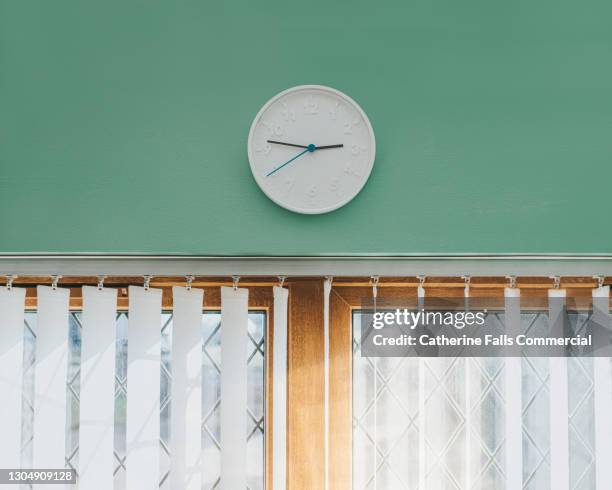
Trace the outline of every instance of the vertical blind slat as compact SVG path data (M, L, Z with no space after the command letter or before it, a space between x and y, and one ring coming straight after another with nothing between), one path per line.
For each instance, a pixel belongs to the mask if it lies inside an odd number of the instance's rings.
M472 443L472 437L473 417L471 411L472 372L471 367L472 359L468 357L463 359L464 369L464 400L465 426L465 438L464 445L465 463L463 479L463 488L467 490L472 488L472 468L473 464L472 459L472 454L473 450ZM470 312L470 288L468 283L464 289L464 308L466 312ZM474 373L475 382L477 381L476 373Z
M2 440L0 444L0 466L7 468L20 468L21 442L22 396L23 341L24 335L24 321L25 289L11 289L1 288L0 293L0 393L2 393L2 401L0 405L0 432Z
M507 490L520 490L522 486L522 400L521 357L508 357L505 361L505 374L506 418L505 428L506 434L506 456L505 460L506 486ZM521 332L520 290L516 288L505 288L504 294L505 298L505 328L508 335L515 336Z
M324 283L324 488L329 490L329 433L330 429L329 424L330 379L330 338L329 323L330 301L331 286L332 284L331 279L327 278Z
M274 287L273 292L274 297L273 364L273 490L285 490L286 486L286 430L287 408L287 332L288 310L288 290L281 287Z
M63 468L65 464L66 418L66 397L69 309L69 289L55 289L45 286L37 286L38 306L38 319L36 332L35 388L34 405L33 448L33 468L45 469L50 468ZM48 485L34 485L35 489L45 490ZM61 489L68 487L63 485L57 485Z
M605 357L609 354L609 350L600 356L594 357L593 361L594 375L594 404L596 485L597 490L612 489L612 375L610 357ZM593 325L593 336L603 337L604 342L609 339L612 328L612 318L610 314L610 286L593 289L593 313L591 321ZM597 346L599 338L594 342Z
M171 446L171 468L170 472L171 488L186 490L200 490L202 486L201 456L202 452L201 420L202 415L202 324L203 290L173 287L172 365Z
M426 454L426 418L427 414L426 409L426 362L424 358L419 356L417 360L418 364L418 384L419 388L418 399L419 406L418 411L418 425L419 431L418 435L419 451L419 473L418 478L419 484L418 489L425 489L427 484L427 478L428 470ZM417 290L417 298L418 312L425 308L425 287L419 286Z
M96 287L84 286L82 290L83 298L81 349L80 421L79 434L79 490L106 490L113 487L114 458L113 453L114 444L113 439L114 433L115 345L117 302L117 289L104 289L100 290Z
M569 438L568 423L569 419L568 412L568 378L567 359L563 357L550 357L550 442L551 446L550 467L550 478L551 488L558 490L569 490ZM549 291L549 309L550 337L561 337L566 335L565 290L554 289Z
M221 490L246 490L247 410L247 354L248 310L248 289L235 289L231 287L221 287L221 349L222 353L221 366L221 480Z
M160 473L159 467L160 435L160 361L161 339L161 305L162 291L158 289L146 289L141 287L129 286L129 293L127 397L127 439L126 484L128 490L150 490L158 488Z

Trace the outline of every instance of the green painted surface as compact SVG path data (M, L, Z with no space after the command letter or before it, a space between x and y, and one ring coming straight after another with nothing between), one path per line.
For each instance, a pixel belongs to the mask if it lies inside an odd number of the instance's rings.
M612 253L609 194L612 181L612 5L608 0L466 0L433 0L273 2L139 1L3 0L0 5L0 252L111 252L248 254L393 253ZM246 156L246 136L253 116L267 99L284 88L305 83L330 85L353 96L367 112L376 131L378 152L375 169L365 190L345 208L324 216L297 216L270 203L253 183Z

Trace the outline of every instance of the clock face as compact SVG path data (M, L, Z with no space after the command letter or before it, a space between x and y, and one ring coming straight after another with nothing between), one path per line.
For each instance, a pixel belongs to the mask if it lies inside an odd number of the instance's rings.
M295 212L309 214L327 213L346 204L358 194L365 184L372 170L375 157L375 138L370 122L361 108L350 98L341 92L324 86L305 85L292 88L278 94L265 104L253 121L248 138L248 155L251 168L256 181L265 194L278 205Z

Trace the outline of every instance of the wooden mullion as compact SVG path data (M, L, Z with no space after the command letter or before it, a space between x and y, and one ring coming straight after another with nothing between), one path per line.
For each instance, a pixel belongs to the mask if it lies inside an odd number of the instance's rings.
M291 490L318 490L324 488L324 354L323 331L323 280L294 282L289 285L288 364L287 411L288 415L287 424L287 488Z
M338 292L332 289L330 297L330 432L329 440L330 448L329 464L330 478L330 490L351 490L352 486L352 328L351 307Z

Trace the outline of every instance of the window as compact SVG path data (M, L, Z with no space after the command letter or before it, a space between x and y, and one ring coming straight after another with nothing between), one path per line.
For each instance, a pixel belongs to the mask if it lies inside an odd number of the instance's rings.
M505 488L505 392L505 358L361 358L359 347L362 313L354 309L352 320L353 324L353 488L387 490L412 489L449 489L455 490ZM550 404L556 402L550 397L549 358L521 358L522 481L524 489L550 489ZM595 487L595 449L593 359L585 357L568 359L568 415L570 489L590 489ZM521 312L521 323L524 331L536 330L545 331L549 328L548 313L540 312ZM591 314L584 312L570 312L568 321L575 334L584 333ZM492 328L503 324L505 316L502 312L488 316Z
M219 311L205 311L202 316L203 347L202 360L203 393L202 436L204 489L213 489L218 486L220 474L220 383L221 357L220 342L221 316ZM264 488L265 347L266 315L264 311L251 311L249 315L248 338L248 403L247 418L248 436L247 471L249 490L259 490ZM126 427L126 403L129 390L127 383L127 338L128 320L126 311L117 315L115 390L115 489L125 489ZM80 366L80 351L81 341L80 312L71 312L69 328L69 347L67 393L67 422L66 445L67 463L70 468L78 469ZM160 376L161 389L160 410L160 458L161 464L160 489L169 488L168 472L171 455L169 451L171 398L172 368L172 312L165 312L162 316L161 332L162 338ZM30 467L32 452L34 370L37 312L27 312L25 321L23 415L22 438L22 467Z

